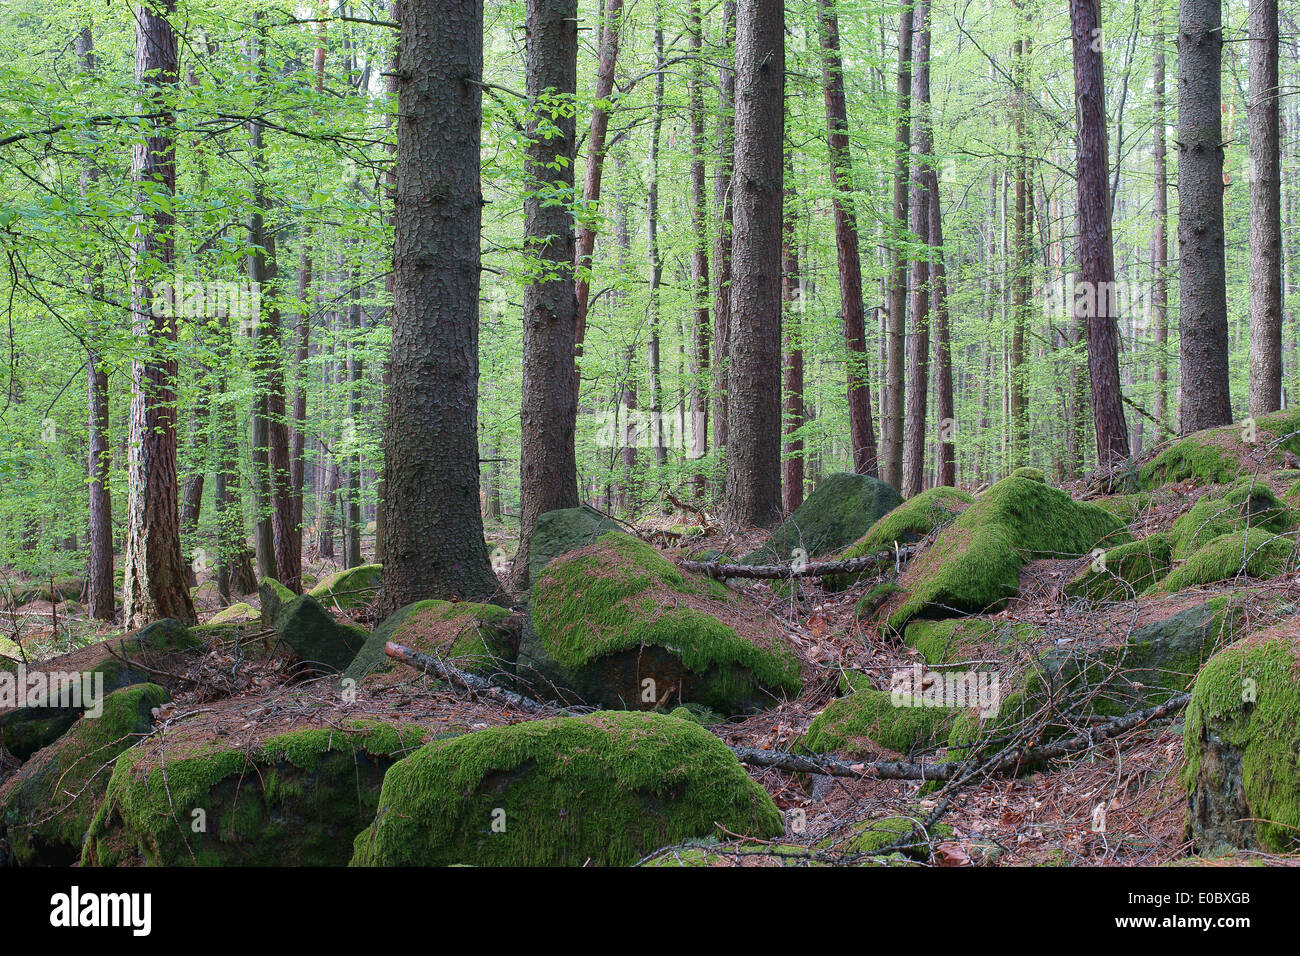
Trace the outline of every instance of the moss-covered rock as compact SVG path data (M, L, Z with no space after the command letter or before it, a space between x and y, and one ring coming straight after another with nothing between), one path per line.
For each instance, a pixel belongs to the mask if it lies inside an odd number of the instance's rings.
M368 564L336 572L328 576L307 592L325 607L334 610L347 611L370 604L378 594L381 583L382 564Z
M260 614L261 623L269 627L274 625L283 606L294 600L298 595L275 579L266 578L259 582Z
M980 656L983 651L990 648L996 653L1004 653L1017 646L1032 642L1041 635L1037 625L1025 622L996 621L986 618L951 618L937 621L917 619L908 624L904 632L904 642L919 652L926 663L932 666L948 665Z
M82 866L151 865L256 865L260 866L343 865L349 860L351 837L373 817L386 769L428 737L421 728L360 719L340 727L298 729L245 745L197 735L182 746L154 737L119 757L105 797L90 826L81 859Z
M619 530L619 526L611 519L588 506L583 505L578 507L547 512L538 517L530 542L528 560L530 582L535 582L544 568L557 557L588 546L607 532Z
M822 846L836 851L846 857L852 857L876 855L888 847L896 846L896 853L927 863L932 856L931 847L935 842L954 839L954 830L947 823L938 823L928 834L921 826L921 818L897 815L880 819L859 821L851 825L845 833L823 841Z
M1284 852L1300 850L1300 636L1290 623L1249 637L1220 651L1202 668L1185 715L1184 744L1186 762L1182 778L1188 797L1188 825L1198 853L1213 853L1239 848Z
M325 672L340 672L346 669L362 648L370 636L365 630L355 626L338 622L311 594L296 597L282 608L276 622L276 629L279 640L290 647L300 658L318 670Z
M664 715L602 711L582 718L557 718L483 730L451 740L433 742L393 767L387 774L373 824L356 836L353 864L398 866L458 864L532 866L628 865L660 847L725 831L764 839L783 835L784 820L766 792L753 782L732 753L716 737L693 723Z
M1162 592L1175 592L1183 589L1232 579L1244 574L1249 577L1266 578L1279 574L1291 564L1297 546L1293 536L1280 536L1261 529L1253 529L1222 535L1204 544L1190 555L1185 562L1149 588L1149 593Z
M1223 535L1252 528L1277 533L1287 530L1294 520L1290 509L1276 497L1267 483L1245 477L1224 494L1201 499L1190 510L1175 521L1169 533L1174 559L1186 558L1208 542Z
M259 619L261 613L249 604L240 602L225 608L209 619L208 624L213 625L231 624L252 622Z
M815 754L837 752L855 756L870 756L881 749L907 754L915 748L934 744L945 739L957 711L945 702L930 698L874 689L866 676L852 674L847 677L852 692L835 700L815 718L804 738L797 745L799 749Z
M903 503L903 499L893 487L873 477L847 473L835 473L824 479L815 490L775 531L764 547L745 559L746 563L762 563L767 560L789 561L797 549L813 557L840 551L866 534L880 519Z
M902 589L894 582L883 582L870 588L856 603L854 607L854 617L859 620L864 620L874 617L881 607L895 594L902 593Z
M359 681L371 674L392 671L395 662L384 654L385 644L390 641L408 646L424 653L447 659L460 669L489 676L514 668L514 651L506 625L511 617L510 610L495 605L467 602L455 603L437 600L427 600L408 605L391 614L372 634L344 672L344 677Z
M1105 551L1100 558L1091 561L1074 574L1063 590L1066 595L1097 601L1108 600L1127 600L1143 593L1169 570L1172 559L1172 545L1167 534L1159 532Z
M941 618L964 614L978 614L1001 608L1018 589L1020 568L1031 559L1081 556L1099 545L1115 545L1131 539L1122 521L1098 507L1074 500L1064 492L1024 477L1008 477L989 488L911 562L898 581L906 593L886 606L888 628L899 632L915 617Z
M1044 483L1046 483L1046 478L1041 468L1025 466L1017 468L1010 473L1010 477L1024 478Z
M18 865L69 866L78 861L85 833L105 792L115 759L152 730L152 711L170 699L166 689L154 684L141 684L115 691L106 697L99 717L81 716L68 732L47 748L38 752L0 790L0 863L7 858Z
M943 486L929 489L914 496L883 516L871 526L863 536L838 555L837 560L845 560L872 554L917 541L929 534L950 524L965 507L974 501L973 496L959 489ZM827 586L837 589L849 586L861 574L830 575L824 579Z
M547 566L534 583L529 616L519 651L518 674L540 687L571 690L588 703L623 708L653 708L670 699L703 704L725 714L735 714L753 705L770 702L782 694L796 695L801 688L799 662L782 629L719 582L683 572L647 543L618 532L608 532L591 546L559 558Z
M1163 450L1139 471L1139 484L1144 491L1174 482L1191 482L1199 485L1232 483L1240 478L1281 468L1286 464L1286 454L1300 455L1300 414L1294 409L1259 417L1252 432L1244 423L1203 430L1184 437Z

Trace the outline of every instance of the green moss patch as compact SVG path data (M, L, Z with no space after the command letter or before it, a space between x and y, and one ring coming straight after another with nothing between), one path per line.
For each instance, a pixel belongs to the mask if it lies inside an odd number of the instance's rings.
M217 625L249 622L260 619L260 612L249 604L240 602L232 605L220 611L206 622L210 625Z
M1245 477L1224 494L1203 498L1173 524L1169 535L1175 558L1185 558L1213 539L1222 535L1252 528L1278 533L1288 530L1294 519L1291 510L1276 497L1268 484L1261 480Z
M333 573L311 588L308 593L326 607L334 610L347 611L370 604L377 596L381 584L382 564L367 564Z
M908 755L915 748L931 745L944 739L957 712L947 706L934 706L924 699L874 689L865 676L849 675L852 692L833 701L812 723L798 748L811 753L838 752L854 756L869 756L883 749Z
M759 554L787 562L798 548L812 558L843 549L861 537L882 517L903 503L903 499L893 487L871 476L837 472L825 478L800 506L774 532ZM756 555L751 563L762 562Z
M387 775L373 824L356 837L353 864L389 866L467 864L504 866L587 865L630 865L657 848L716 834L719 826L734 834L763 838L781 837L785 825L777 808L721 741L694 723L663 715L603 711L583 718L559 718L488 729L451 740L433 742L394 766Z
M1167 534L1156 533L1105 551L1100 559L1094 559L1080 569L1065 586L1064 593L1069 596L1086 598L1094 601L1111 600L1127 600L1143 593L1168 571L1172 560L1172 545Z
M908 624L904 633L904 642L919 652L928 665L937 666L972 660L983 655L1005 653L1010 649L1036 640L1042 634L1037 626L1029 623L991 620L986 618L954 618L936 621L915 620Z
M1252 529L1219 536L1201 546L1182 564L1151 587L1150 592L1170 592L1232 579L1244 574L1256 578L1267 578L1279 574L1289 566L1294 556L1296 546L1293 536L1279 536L1261 529Z
M970 504L975 500L973 496L959 489L941 486L926 490L909 499L883 516L870 527L867 532L839 555L837 560L845 560L893 549L896 544L901 545L917 541L949 524ZM826 580L828 586L835 588L848 587L859 575L831 575Z
M359 681L372 674L392 671L395 662L385 655L384 648L389 641L408 646L424 653L447 659L460 669L485 675L494 675L513 664L514 651L503 626L510 617L510 610L494 605L465 602L456 603L438 600L426 600L405 606L392 614L371 635L344 673L344 677Z

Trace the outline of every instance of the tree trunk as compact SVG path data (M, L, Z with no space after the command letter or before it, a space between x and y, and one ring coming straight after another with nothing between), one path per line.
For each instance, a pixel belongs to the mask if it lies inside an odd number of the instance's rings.
M929 223L929 243L934 258L931 263L931 304L935 334L935 350L938 430L939 436L937 485L953 487L956 483L956 463L955 440L956 428L949 318L947 297L943 231L940 204L940 184L936 173L932 168L930 184Z
M1154 180L1152 258L1153 284L1153 343L1155 354L1153 416L1163 424L1167 419L1168 375L1166 357L1168 334L1167 309L1168 229L1168 187L1166 129L1166 73L1163 5L1157 4L1153 31L1155 46L1153 67L1154 103Z
M803 503L804 479L803 440L795 436L803 422L804 360L802 342L801 299L797 238L797 220L795 182L791 151L787 149L784 192L784 214L781 279L786 343L783 389L784 430L786 437L782 465L782 505L785 513L791 513Z
M127 628L134 629L161 618L173 617L186 624L197 620L185 578L179 530L175 382L177 361L170 357L177 338L174 300L155 303L153 292L157 275L168 275L174 258L174 217L140 188L130 255L133 324L143 357L133 362L126 547L124 574L124 617ZM163 0L154 7L140 6L135 11L135 80L142 90L142 111L153 115L140 121L143 137L133 148L132 179L135 184L150 183L152 190L170 198L176 188L174 117L166 97L178 82L177 39L168 18L175 13L174 0Z
M926 257L913 261L911 285L912 342L907 372L905 433L902 494L908 498L924 490L925 438L929 381L930 264ZM933 142L930 114L929 53L930 47L929 0L917 0L914 10L914 39L911 104L915 119L915 157L911 206L911 233L928 240L933 169L930 165Z
M718 167L715 181L714 204L717 221L714 250L714 297L713 404L714 447L720 453L726 450L728 421L728 386L733 199L735 76L734 65L734 45L736 10L736 0L725 0L722 4L722 45L731 58L719 68L719 96L717 134L718 150ZM723 472L719 468L719 493L725 483Z
M1249 410L1253 417L1281 409L1282 371L1282 263L1278 67L1278 0L1250 0L1248 17L1249 55L1250 225L1249 229L1250 295L1249 301L1250 327Z
M705 459L708 448L708 391L710 331L707 201L705 189L703 77L701 0L691 0L690 23L690 48L695 58L689 78L688 95L690 118L691 178L691 214L694 242L691 261L691 283L694 299L694 316L691 361L690 417L691 421L690 456L694 468L701 469L693 477L694 493L702 501L706 490Z
M547 196L572 190L575 147L575 125L571 109L548 110L541 97L548 91L570 99L575 95L577 66L577 0L527 0L526 89L534 112L554 112L544 121L554 131L539 135L537 119L530 123L526 173L533 184L525 199L526 249L546 267L525 289L521 418L521 542L511 575L511 586L520 591L529 585L528 555L533 529L539 516L547 511L578 506L575 448L577 385L574 362L576 295L572 272L575 249L572 214L567 204L549 202Z
M886 405L884 411L883 442L884 452L881 473L883 480L897 488L902 485L903 429L905 402L904 386L906 342L907 264L902 247L908 224L908 200L911 134L910 106L912 57L913 0L901 0L895 116L895 165L893 181L893 212L894 228L887 340Z
M1221 111L1222 0L1181 0L1179 33L1178 162L1179 216L1178 231L1180 280L1180 430L1184 434L1232 422L1229 386L1223 195L1223 148Z

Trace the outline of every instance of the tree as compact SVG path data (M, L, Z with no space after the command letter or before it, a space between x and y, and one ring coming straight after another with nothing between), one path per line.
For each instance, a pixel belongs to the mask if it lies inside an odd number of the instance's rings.
M737 7L735 156L728 387L728 429L723 520L731 528L770 527L779 519L781 504L780 459L781 429L781 261L785 61L783 0L740 0Z
M703 98L702 23L699 0L691 0L689 23L690 48L695 58L691 68L688 90L690 148L691 152L691 221L694 240L691 256L691 282L694 298L694 315L691 360L690 418L691 422L690 458L702 464L708 449L708 381L710 357L710 340L708 212L705 185L705 115ZM694 478L696 494L702 497L706 489L706 475L700 471Z
M186 581L179 529L175 380L177 365L170 350L178 338L175 302L154 294L157 275L165 275L174 258L174 220L168 199L175 193L176 169L173 110L168 100L178 81L177 41L169 18L175 13L174 0L161 0L155 6L141 5L136 9L135 78L141 89L141 138L132 149L132 180L137 186L136 228L130 250L132 319L142 356L133 363L129 453L129 476L124 575L124 614L126 626L133 629L167 616L190 624L197 619Z
M912 342L907 372L904 456L901 492L909 498L924 490L927 405L929 390L930 261L925 257L918 257L913 261L911 282ZM913 36L914 40L911 101L915 128L915 167L912 174L911 231L928 242L934 172L930 164L933 142L930 109L930 33L928 0L917 0L914 10Z
M526 171L531 185L525 197L525 238L527 254L535 260L533 276L524 294L523 367L521 418L521 539L510 582L517 591L528 587L528 552L537 518L547 511L578 506L575 442L577 386L574 358L577 301L573 277L575 250L573 218L567 198L572 195L576 135L573 107L577 78L577 0L527 0L526 89L530 105Z
M804 442L797 434L804 423L804 357L801 339L802 325L800 313L802 306L801 278L799 272L796 193L792 151L787 147L785 162L781 290L783 310L783 324L787 344L783 365L783 409L785 442L782 463L782 507L788 514L802 505L804 493Z
M1223 147L1221 113L1222 0L1180 0L1178 96L1179 260L1180 280L1180 431L1184 434L1232 422L1229 388L1226 281L1223 198Z
M714 311L713 388L713 436L715 450L725 451L728 423L727 380L729 357L732 233L734 202L732 191L732 175L734 163L734 124L735 90L734 49L736 13L736 0L722 0L721 44L724 48L720 53L717 135L718 160L715 179L714 206L717 223L714 246L713 293Z
M1263 415L1281 408L1282 386L1282 256L1278 65L1278 0L1250 0L1248 22L1249 44L1249 95L1248 110L1250 163L1249 192L1250 331L1249 410L1252 416Z
M902 485L906 331L907 283L907 263L902 246L908 223L908 198L911 134L910 106L912 57L913 0L901 0L895 103L895 164L893 178L893 243L888 315L886 389L884 416L883 460L880 473L883 480L897 488Z
M1153 297L1153 344L1156 354L1154 377L1155 390L1153 416L1163 425L1167 418L1167 372L1165 351L1167 347L1168 193L1166 130L1166 73L1163 4L1157 3L1153 34L1155 49L1153 60L1154 114L1153 145L1154 179L1152 251Z
M1109 469L1128 458L1128 430L1123 412L1118 360L1118 316L1113 310L1111 293L1115 276L1108 177L1108 154L1098 0L1070 0L1074 61L1077 128L1077 207L1081 272L1085 290L1091 290L1096 306L1087 310L1085 319L1092 404L1099 466Z

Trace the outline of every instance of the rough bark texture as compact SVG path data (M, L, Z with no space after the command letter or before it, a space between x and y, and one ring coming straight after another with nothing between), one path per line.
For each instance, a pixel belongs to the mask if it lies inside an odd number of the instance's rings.
M929 393L930 310L930 262L921 257L912 263L911 296L912 335L907 374L903 473L901 491L905 497L913 496L924 490L927 406ZM915 129L915 165L912 172L911 229L913 234L927 240L929 233L931 189L935 174L929 163L934 144L930 118L929 54L930 41L928 0L917 0L914 10L914 39L911 100Z
M707 201L705 185L703 78L701 0L692 0L690 19L690 49L696 58L691 69L688 91L690 118L691 166L691 218L694 241L691 260L691 282L694 298L691 362L690 418L691 422L690 458L701 468L708 449L708 382L710 359L710 327ZM695 493L702 500L705 489L705 474L701 471L694 477Z
M1166 130L1166 64L1163 14L1162 5L1156 5L1154 33L1155 52L1153 58L1154 113L1153 148L1154 176L1152 255L1153 287L1153 346L1155 351L1153 416L1163 425L1167 418L1167 373L1166 354L1168 331L1167 313L1168 225L1168 184Z
M784 109L784 0L740 0L737 7L735 155L728 422L723 520L730 528L771 527L780 517L781 328L780 283Z
M826 109L831 180L835 191L832 199L840 286L843 331L849 360L847 371L848 408L854 469L856 473L877 476L879 468L868 377L863 292L852 161L850 148L836 0L819 0L820 40L823 52L823 88Z
M1184 434L1232 422L1229 387L1223 196L1223 146L1221 116L1222 3L1218 0L1180 0L1178 88L1178 141L1180 293L1180 432Z
M1128 430L1123 411L1118 362L1118 315L1111 309L1114 268L1108 175L1108 156L1102 54L1094 39L1100 27L1098 0L1070 0L1073 43L1077 137L1077 211L1081 273L1085 290L1092 289L1096 307L1088 310L1086 322L1091 397L1099 466L1106 470L1125 460L1129 452Z
M795 436L804 421L804 356L802 346L801 300L797 237L796 195L791 153L787 151L785 176L781 287L786 341L783 380L783 406L785 441L782 465L782 506L785 513L791 513L802 504L804 488L804 442Z
M714 190L716 225L714 256L713 436L715 449L722 452L726 446L728 421L727 384L729 357L731 261L733 207L732 174L734 163L734 101L735 97L734 38L736 7L734 0L725 0L722 4L722 43L725 49L719 54L724 63L719 69L719 94L717 131L718 165Z
M1282 374L1282 261L1278 67L1278 0L1249 0L1249 95L1248 110L1250 165L1249 189L1250 332L1249 409L1252 416L1263 415L1281 408Z
M124 615L127 628L135 629L160 618L173 617L187 624L196 621L196 615L186 583L179 531L175 380L177 363L166 354L178 335L171 308L154 308L153 288L158 274L167 275L174 256L174 217L139 191L135 234L130 248L132 320L143 358L134 362L130 425L128 502L124 576ZM152 188L168 196L174 194L176 179L175 146L171 130L174 120L163 97L178 81L177 43L169 18L175 11L171 0L136 8L135 77L142 90L142 108L155 118L141 121L142 139L133 146L132 181L153 183Z
M483 0L405 0L399 11L402 28L398 65L399 120L394 213L395 230L392 371L384 433L388 526L383 544L381 608L385 613L426 598L483 600L500 590L488 558L479 506L477 419L481 198L480 169Z
M569 106L547 121L559 135L537 136L535 119L530 123L527 168L531 187L525 199L526 247L545 269L524 290L523 369L521 417L521 544L512 569L511 584L520 591L528 586L528 552L535 523L542 512L578 506L575 448L576 408L576 378L574 362L576 295L572 272L575 250L572 215L567 204L548 202L548 193L572 191L576 128L570 107L576 90L577 34L577 0L529 0L527 6L526 89L534 112L551 112L558 96Z
M906 341L907 263L901 246L908 224L908 197L910 162L911 126L910 107L912 58L913 0L901 0L896 97L895 160L893 191L894 244L891 255L892 259L887 341L886 406L884 410L882 479L896 488L901 487L903 456L904 385Z
M931 173L929 215L929 241L934 257L931 263L931 305L935 338L935 352L938 437L938 467L937 484L941 486L956 486L955 414L949 314L947 301L946 274L939 180L932 169Z

